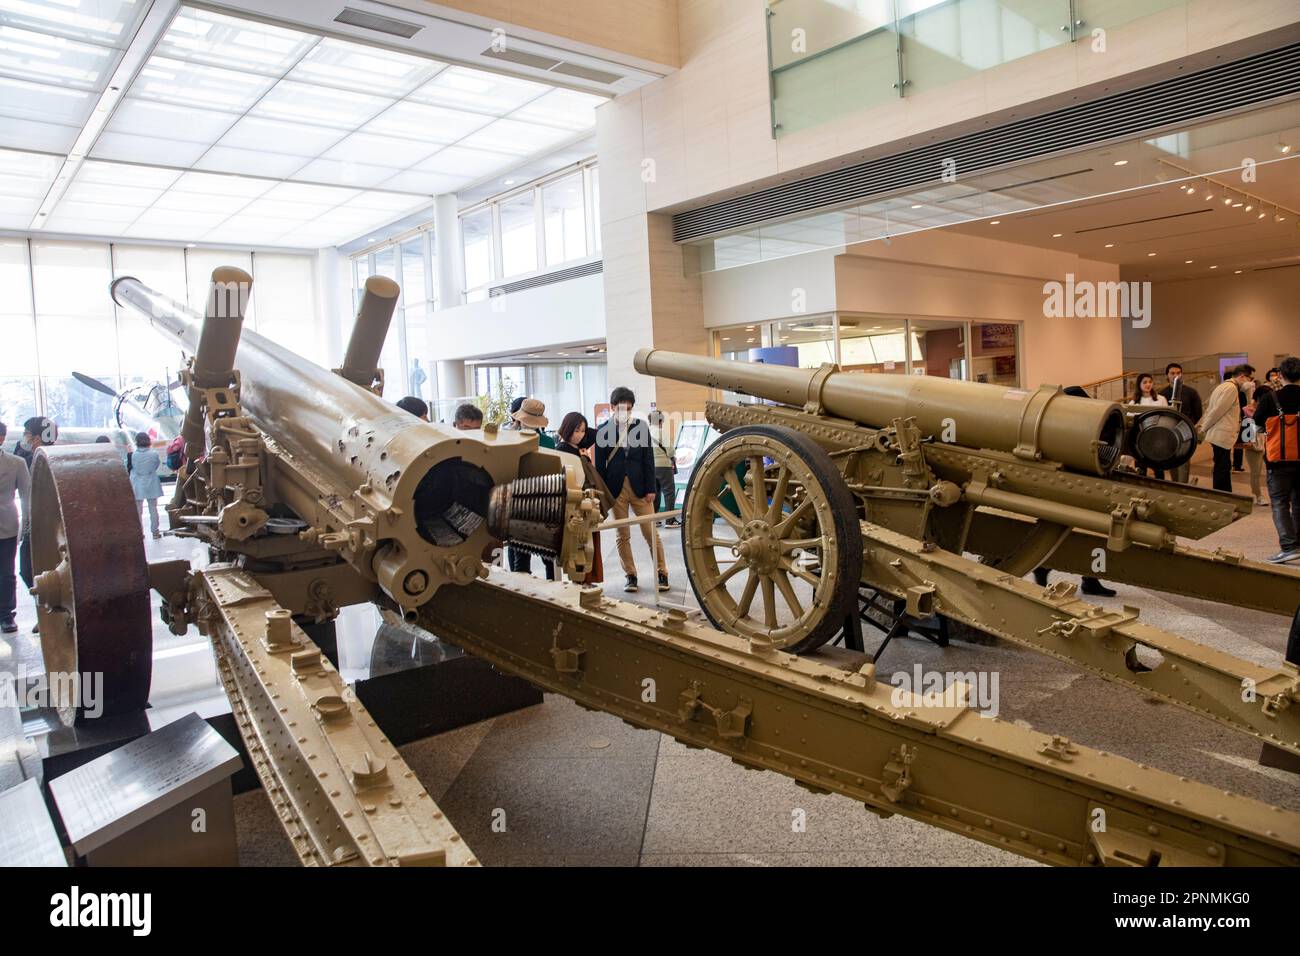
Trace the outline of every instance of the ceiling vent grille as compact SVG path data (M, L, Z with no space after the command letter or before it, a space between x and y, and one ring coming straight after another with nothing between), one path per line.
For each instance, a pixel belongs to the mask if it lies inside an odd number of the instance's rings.
M490 47L481 52L482 56L493 59L502 60L548 72L581 79L605 85L612 85L623 79L621 75L531 52L511 49L497 50Z
M787 217L857 205L877 196L937 184L946 161L955 161L959 177L1020 165L1034 159L1180 127L1226 112L1256 107L1300 95L1300 44L1295 44L1195 72L880 158L768 188L676 214L673 218L675 240L681 242L706 238Z
M590 275L603 273L603 260L597 259L570 267L556 270L514 281L495 285L489 288L489 296L499 296Z
M498 51L490 48L481 53L486 57L502 60L542 70L548 71L560 65L563 62L552 57L547 57L532 53L507 49Z
M420 25L413 24L352 8L345 7L334 19L335 22L357 27L407 39L413 38L424 28Z

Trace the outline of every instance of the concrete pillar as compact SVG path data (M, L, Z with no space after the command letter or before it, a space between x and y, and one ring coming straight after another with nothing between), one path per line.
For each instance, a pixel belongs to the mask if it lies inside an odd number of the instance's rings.
M457 200L455 194L444 194L435 198L434 215L433 251L437 261L438 309L446 309L462 304L464 283Z
M467 388L466 377L466 366L463 361L455 360L441 360L436 363L436 373L438 393L437 397L441 400L454 399L470 395L473 389Z

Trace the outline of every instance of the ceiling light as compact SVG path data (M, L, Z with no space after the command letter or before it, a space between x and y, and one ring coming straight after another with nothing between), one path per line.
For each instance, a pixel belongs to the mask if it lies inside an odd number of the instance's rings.
M1231 208L1241 208L1243 204L1242 202L1234 202L1236 203L1232 203Z
M1210 191L1207 191L1204 196L1204 200L1208 202L1212 200L1214 194Z
M1150 252L1146 255L1149 257L1153 257L1157 255L1157 253L1155 252Z
M1279 215L1275 215L1275 222L1281 222L1285 221L1286 217Z
M912 204L911 207L913 210L922 208L922 204L917 203L919 204Z
M502 183L506 186L511 186L515 184L515 179L505 179Z
M1106 245L1105 243L1105 248L1113 248L1114 244L1115 243L1107 243Z
M1262 211L1257 214L1257 219L1263 219L1266 217L1266 213Z
M1242 272L1242 270L1238 269L1240 270L1235 270L1234 274L1241 274Z
M994 220L990 222L990 225L995 225L993 226L1000 224L1000 220Z
M1061 238L1063 234L1059 233L1056 233L1051 236L1054 238Z
M1117 167L1127 165L1128 161L1129 160L1123 159L1114 162L1113 165Z
M1225 194L1223 198L1223 204L1231 204L1232 200L1231 197Z
M1247 204L1244 210L1245 212L1249 212L1253 210L1253 204Z
M1185 260L1185 264L1193 264L1194 260L1192 260L1188 259L1190 260Z
M1290 153L1292 149L1291 145L1280 140L1276 146L1277 151L1282 154L1285 155Z
M1217 265L1213 265L1209 267L1212 270L1216 269L1219 267Z

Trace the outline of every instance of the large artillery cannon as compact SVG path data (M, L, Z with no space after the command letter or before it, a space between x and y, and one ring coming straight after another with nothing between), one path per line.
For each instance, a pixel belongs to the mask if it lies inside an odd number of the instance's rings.
M815 638L840 588L855 599L860 581L875 581L917 614L929 610L990 625L989 601L1044 601L1039 589L1018 590L1010 576L874 522L887 520L915 530L961 506L960 470L993 455L983 470L1014 473L999 452L971 451L940 480L915 425L866 442L855 422L810 415L810 432L767 424L730 430L694 484L694 500L741 535L719 545L694 504L687 541L695 549L735 548L737 571L716 573L689 553L693 584L712 618L718 577L766 568L767 585L751 574L750 597L761 587L768 609L794 586L772 576L798 551L798 588L810 587L809 619L755 630L736 615L708 628L677 608L660 611L609 599L584 585L598 512L573 458L539 450L535 436L494 430L461 432L418 421L381 401L378 357L397 293L390 281L371 278L344 361L331 373L240 327L250 279L238 270L221 269L202 319L131 279L118 280L112 293L193 357L183 377L191 399L183 433L190 455L169 508L173 532L205 543L211 562L145 561L128 483L112 451L42 448L36 459L33 549L42 637L48 669L103 668L110 713L145 706L152 653L148 587L161 595L164 618L176 632L194 626L212 642L223 685L249 756L299 857L310 865L476 864L476 858L315 641L341 606L372 601L515 676L631 723L796 779L811 790L843 793L883 816L903 815L1045 862L1064 865L1160 864L1300 865L1300 815L974 712L956 688L936 704L877 681L874 662L862 654L811 659L783 651ZM1045 436L1072 420L1095 430L1098 444L1073 464L1082 502L1104 482L1125 423L1104 406L1062 406L1044 419ZM553 556L573 583L550 583L487 566L484 551L497 540ZM1211 499L1179 514L1180 527L1206 528L1229 519L1235 505ZM1044 614L1057 622L1075 608L1067 588L1047 597ZM1149 514L1123 523L1116 541L1153 540L1139 525ZM1096 639L1112 621L1086 614L1081 628ZM959 595L946 576L969 576L977 592ZM809 415L771 406L764 415ZM1291 699L1265 683L1281 707ZM820 445L842 440L844 454Z
M1155 468L1176 467L1196 449L1191 423L1173 411L1134 415L1109 402L1066 396L1054 385L1030 391L927 377L842 372L831 366L800 370L643 349L633 363L643 373L752 396L766 403L733 405L709 401L705 415L723 434L693 469L684 507L682 541L690 579L705 614L719 628L802 654L844 634L852 645L863 621L886 632L875 657L899 634L912 631L944 644L954 624L1026 645L1259 737L1272 759L1300 754L1300 677L1293 659L1276 668L1263 667L1143 624L1135 607L1112 610L1079 601L1076 586L1063 580L1043 588L1021 578L1042 566L1292 616L1300 603L1300 570L1246 560L1238 553L1196 550L1179 539L1199 539L1251 512L1251 499L1137 476L1117 468L1125 452ZM1300 658L1300 641L1292 624L1291 653Z

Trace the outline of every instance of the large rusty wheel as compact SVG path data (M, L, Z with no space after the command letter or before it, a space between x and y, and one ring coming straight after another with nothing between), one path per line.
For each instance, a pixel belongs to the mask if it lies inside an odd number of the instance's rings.
M793 653L809 652L834 637L857 611L857 596L863 558L861 532L855 501L833 461L822 448L802 433L778 426L756 425L729 430L711 447L692 472L685 499L682 530L684 556L693 589L706 616L717 628Z
M66 725L91 714L107 716L145 709L151 683L152 641L148 570L136 502L120 456L111 446L99 445L41 448L35 457L32 472L31 543L37 614L44 660L53 698ZM79 687L88 674L95 683L83 696Z

